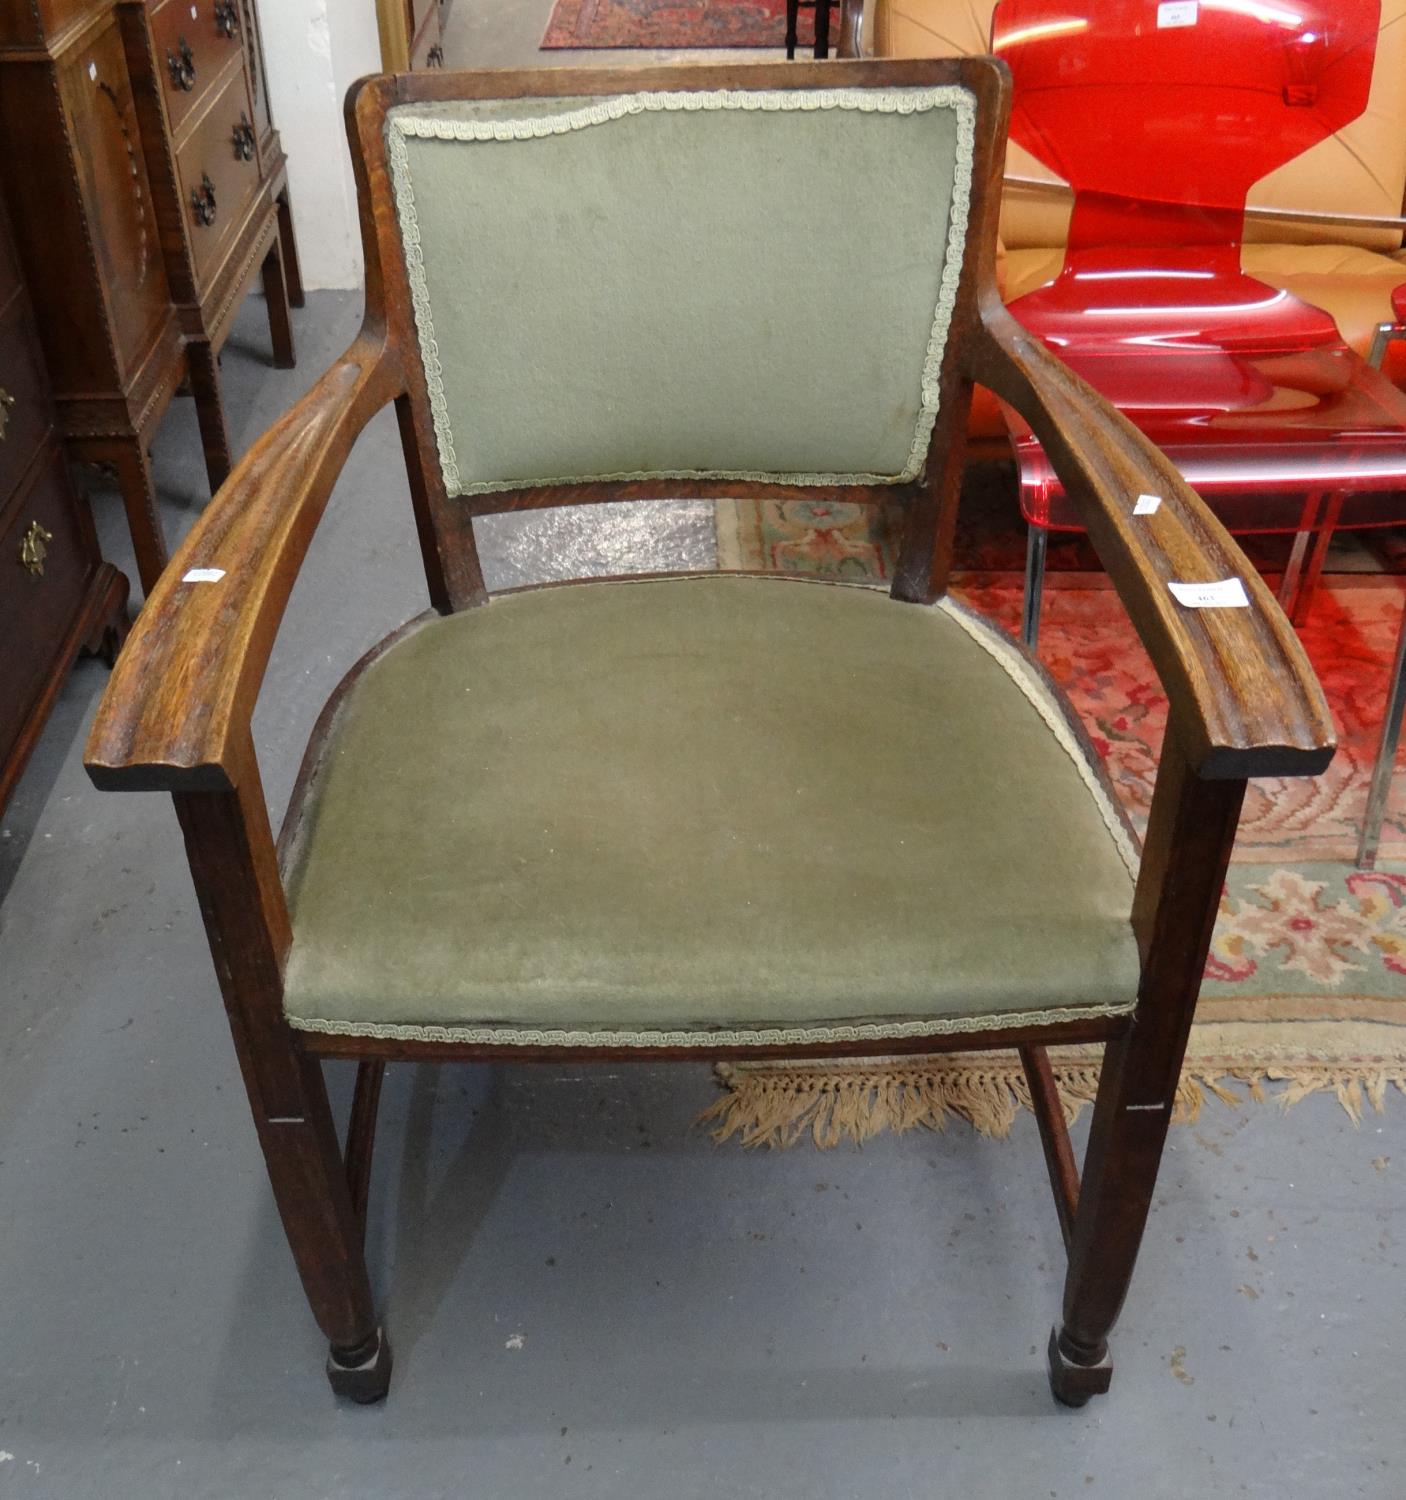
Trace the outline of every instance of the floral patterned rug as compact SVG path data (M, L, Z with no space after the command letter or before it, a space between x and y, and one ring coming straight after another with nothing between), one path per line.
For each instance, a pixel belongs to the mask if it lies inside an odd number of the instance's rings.
M783 48L785 39L785 0L631 0L557 0L539 49L543 50L593 48L644 49ZM797 51L810 51L810 12L802 12L801 26L807 33Z
M1380 1109L1390 1083L1406 1091L1406 781L1391 799L1376 871L1356 871L1353 859L1406 590L1406 578L1361 571L1328 575L1301 637L1323 683L1339 729L1340 749L1327 773L1314 780L1262 780L1251 783L1199 1005L1180 1102L1182 1115L1194 1115L1205 1089L1236 1100L1224 1081L1238 1078L1257 1096L1265 1080L1282 1082L1285 1102L1331 1088L1356 1119L1367 1101ZM992 1133L1004 1134L1026 1094L1012 1057L994 1053L914 1065L909 1059L872 1067L748 1065L720 1070L729 1090L714 1111L721 1133L778 1145L808 1134L821 1143L963 1115ZM1049 578L1038 654L1079 710L1133 821L1144 827L1167 707L1154 673L1111 587L1097 574L1079 571ZM719 566L814 574L882 585L892 576L895 518L860 507L763 501L722 503L718 512ZM1011 568L1022 544L1017 532L1002 537L979 517L959 533L954 594L1014 632L1019 620L1022 580ZM1093 1095L1097 1053L1073 1048L1058 1067L1070 1117Z

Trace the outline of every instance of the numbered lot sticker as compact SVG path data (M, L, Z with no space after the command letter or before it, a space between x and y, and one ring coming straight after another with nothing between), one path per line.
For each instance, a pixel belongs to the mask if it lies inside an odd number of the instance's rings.
M1250 602L1241 579L1236 577L1219 581L1204 583L1192 583L1169 581L1168 587L1179 603L1189 608L1229 608L1248 607Z
M1157 6L1157 24L1159 29L1196 26L1198 18L1198 0L1165 0Z

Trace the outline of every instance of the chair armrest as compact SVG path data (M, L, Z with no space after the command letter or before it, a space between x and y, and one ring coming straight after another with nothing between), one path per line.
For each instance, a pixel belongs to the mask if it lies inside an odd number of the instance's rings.
M152 590L116 663L87 744L84 763L94 784L103 789L184 791L223 789L232 786L272 643L303 557L350 449L371 416L405 389L400 357L385 342L363 335L247 453L218 492ZM218 582L185 582L192 568L222 569Z
M1195 774L1206 779L1315 774L1327 766L1335 750L1334 728L1321 688L1294 631L1255 568L1163 454L999 305L993 292L987 295L974 342L971 376L1014 406L1031 426L1077 510L1160 676L1184 751ZM1168 589L1168 581L1209 582L1233 577L1243 581L1250 607L1196 609L1179 604ZM1133 516L1134 503L1141 492L1161 496L1161 505L1152 515Z

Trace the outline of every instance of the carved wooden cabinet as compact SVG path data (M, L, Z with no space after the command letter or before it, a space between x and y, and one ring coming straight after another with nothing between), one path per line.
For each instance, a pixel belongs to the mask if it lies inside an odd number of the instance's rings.
M84 648L112 655L126 630L127 579L101 559L89 507L76 491L59 441L30 299L21 278L7 225L0 211L0 809L5 804L34 745L72 660Z
M218 354L242 297L262 273L276 364L294 360L288 306L302 301L287 195L287 167L268 107L256 7L252 0L8 0L0 11L0 174L14 219L20 257L33 292L65 437L76 457L113 465L123 494L143 586L149 589L168 557L156 513L148 449L157 424L183 382L195 399L211 491L228 475L232 457L220 386Z
M146 455L151 437L185 373L185 357L167 276L120 22L112 5L82 0L33 0L0 7L0 165L18 249L37 314L63 435L77 458L113 464L118 476L144 582L149 584L164 557Z

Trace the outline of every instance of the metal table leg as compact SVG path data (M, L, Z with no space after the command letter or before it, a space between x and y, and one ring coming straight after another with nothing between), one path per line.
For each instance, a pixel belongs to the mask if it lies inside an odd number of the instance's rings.
M1406 701L1406 612L1403 612L1382 734L1374 765L1366 810L1358 848L1356 863L1360 869L1374 868L1386 805L1391 783Z
M1362 869L1373 869L1377 857L1381 830L1392 779L1406 701L1406 612L1403 612L1381 737L1374 763L1367 804L1356 857L1357 866ZM1374 368L1381 368L1388 342L1406 336L1406 325L1384 321L1376 327L1368 355L1368 363Z
M1021 636L1022 642L1033 652L1037 645L1049 532L1043 527L1029 525L1027 535L1027 554Z
M1306 622L1318 587L1333 535L1347 497L1344 492L1337 492L1327 497L1321 508L1313 543L1289 611L1291 622L1296 626L1302 626Z
M1306 496L1297 531L1282 577L1278 593L1278 601L1284 612L1292 617L1295 609L1306 560L1318 521L1322 497L1320 493L1314 492Z

